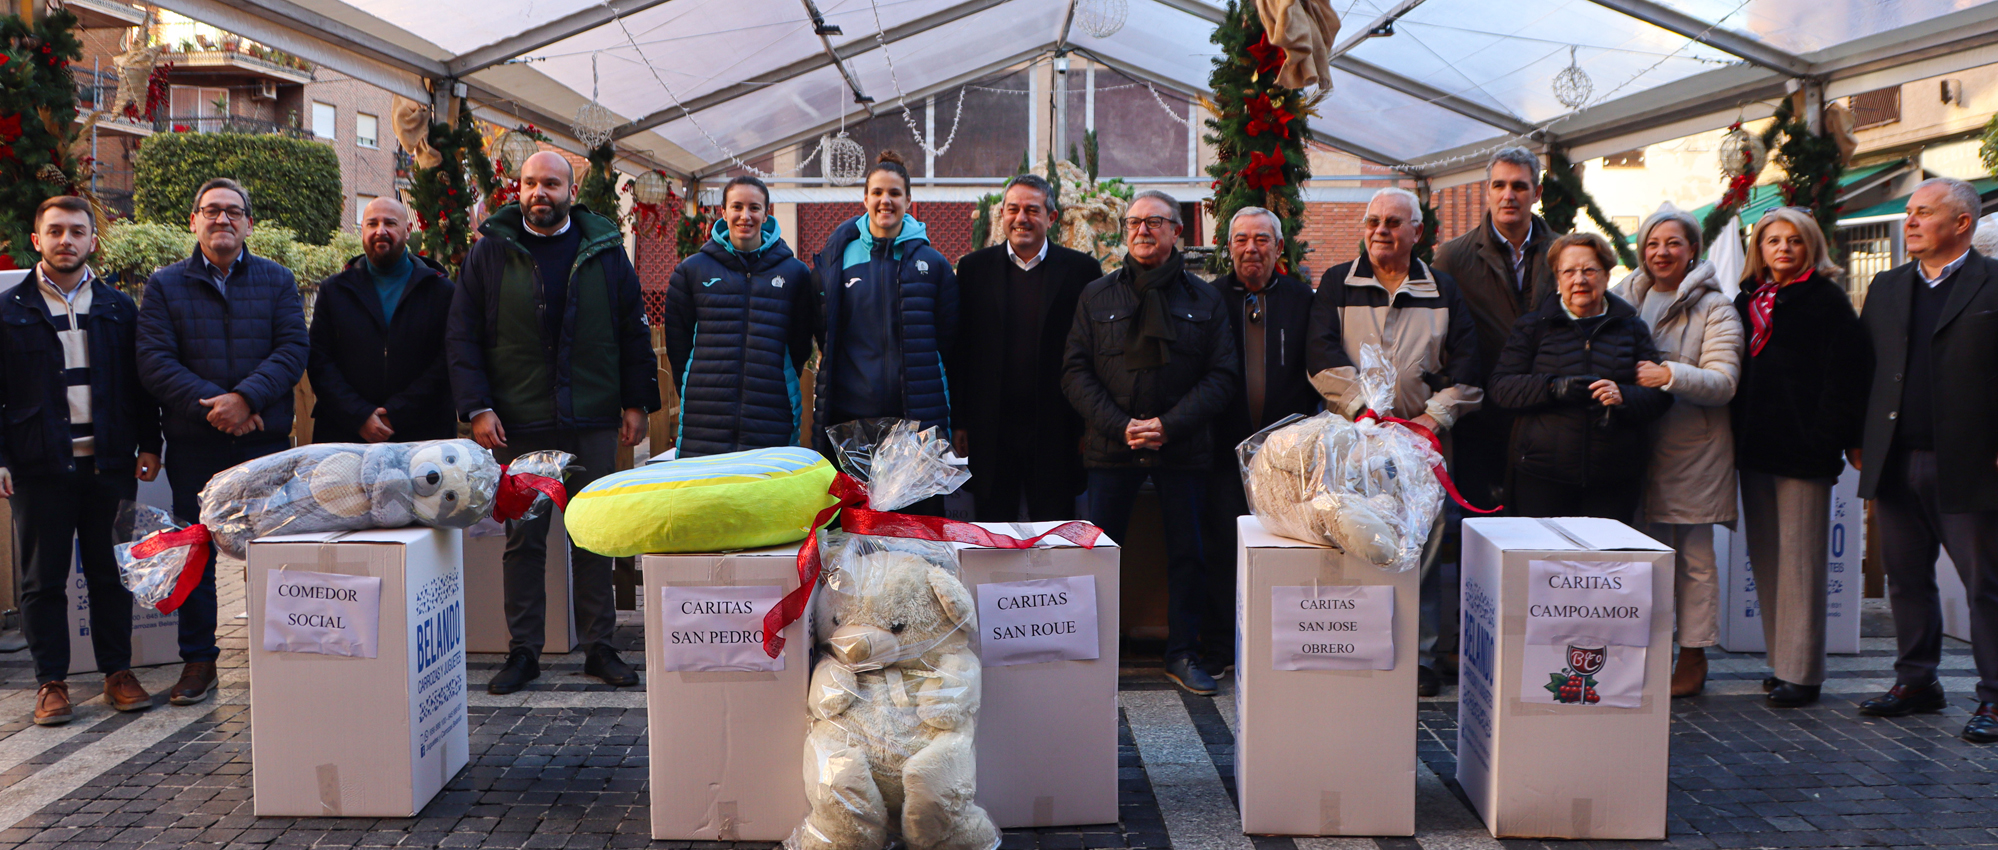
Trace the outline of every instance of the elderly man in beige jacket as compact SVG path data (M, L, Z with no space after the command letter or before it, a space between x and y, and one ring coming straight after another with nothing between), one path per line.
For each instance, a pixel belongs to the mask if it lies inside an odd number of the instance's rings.
M1708 668L1704 648L1716 644L1719 590L1713 523L1733 523L1737 517L1736 477L1729 405L1738 383L1744 334L1732 301L1723 291L1712 264L1700 261L1701 229L1692 217L1667 205L1643 222L1638 232L1642 268L1622 280L1612 292L1635 306L1668 362L1639 364L1639 384L1667 391L1679 399L1654 426L1654 447L1640 514L1652 536L1670 544L1677 553L1676 597L1678 654L1671 684L1673 697L1701 693Z

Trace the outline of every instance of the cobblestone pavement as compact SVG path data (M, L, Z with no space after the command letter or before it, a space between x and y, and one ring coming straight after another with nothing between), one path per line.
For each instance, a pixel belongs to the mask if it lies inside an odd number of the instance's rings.
M1717 653L1707 695L1673 702L1670 837L1665 843L1494 841L1465 804L1454 783L1455 692L1424 701L1419 714L1418 833L1412 840L1243 837L1233 813L1234 702L1182 695L1162 678L1156 658L1129 658L1121 681L1120 824L1008 831L1002 848L1223 848L1227 850L1343 850L1347 848L1719 847L1998 846L1998 748L1972 746L1955 737L1973 708L1968 646L1951 641L1942 667L1951 707L1943 714L1888 721L1858 719L1854 705L1890 685L1891 639L1875 636L1858 657L1834 657L1822 704L1804 710L1773 711L1760 700L1760 657ZM550 657L537 687L506 697L488 697L481 687L503 660L497 656L472 656L471 763L418 817L405 819L257 818L251 814L250 731L243 621L228 618L243 607L240 569L223 571L223 691L211 704L119 715L104 705L94 674L72 681L79 719L63 728L32 727L33 677L25 653L0 657L0 822L0 848L272 847L730 848L649 840L644 698L640 689L612 689L580 675L581 656ZM146 686L161 694L178 672L177 666L140 671ZM619 626L618 641L635 652L640 636L635 618ZM1577 742L1578 758L1615 742Z

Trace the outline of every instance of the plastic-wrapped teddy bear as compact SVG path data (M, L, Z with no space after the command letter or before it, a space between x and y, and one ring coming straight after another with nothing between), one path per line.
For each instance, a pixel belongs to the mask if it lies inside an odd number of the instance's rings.
M410 443L308 445L273 454L231 468L213 477L201 492L202 518L219 549L234 557L243 557L250 540L276 534L402 527L414 523L437 527L468 527L491 513L502 470L490 452L471 440L455 439Z
M980 702L981 665L969 643L977 612L970 593L959 578L948 545L887 538L839 536L827 546L840 551L815 604L822 654L812 674L807 706L812 719L804 765L811 812L787 845L795 850L881 850L896 835L913 850L993 850L1001 837L985 811L973 801L975 782L974 733Z

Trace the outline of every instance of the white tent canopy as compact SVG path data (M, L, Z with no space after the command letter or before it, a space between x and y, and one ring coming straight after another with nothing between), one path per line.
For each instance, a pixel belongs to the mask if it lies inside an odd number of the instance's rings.
M1188 93L1203 94L1217 48L1208 38L1225 10L1209 0L1129 0L1129 21L1108 38L1094 38L1069 24L1075 4L1126 0L155 0L162 7L254 39L414 99L429 101L461 84L482 116L508 124L531 121L573 147L570 118L593 97L618 117L617 147L633 164L704 176L874 113L892 116L907 104L1061 49L1072 49L1135 77ZM1557 142L1582 159L1768 115L1776 99L1801 80L1835 97L1998 62L1998 2L1944 0L1332 0L1344 19L1330 92L1310 124L1323 142L1447 185L1476 175L1488 151L1504 143ZM1550 82L1572 59L1592 81L1592 94L1578 111L1557 101ZM875 103L856 104L855 86Z

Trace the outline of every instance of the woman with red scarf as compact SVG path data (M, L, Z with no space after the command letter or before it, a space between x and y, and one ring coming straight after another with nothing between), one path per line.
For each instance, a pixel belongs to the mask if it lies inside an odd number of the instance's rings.
M1763 681L1771 706L1800 707L1817 701L1824 676L1830 490L1844 466L1843 453L1860 443L1873 362L1870 340L1839 280L1842 270L1829 258L1825 236L1807 212L1783 207L1766 213L1752 229L1746 270L1735 305L1750 336L1732 412L1746 539L1758 593L1771 677Z

